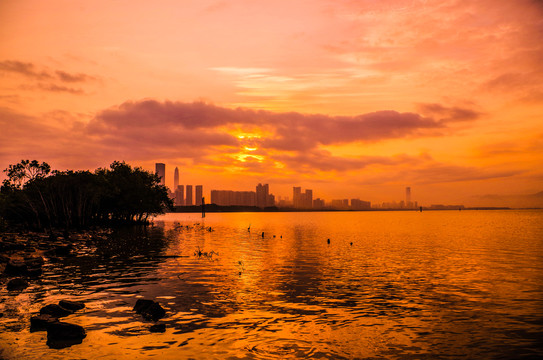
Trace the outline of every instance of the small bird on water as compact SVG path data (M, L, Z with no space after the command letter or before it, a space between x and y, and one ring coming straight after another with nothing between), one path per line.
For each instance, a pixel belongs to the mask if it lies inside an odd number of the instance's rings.
M329 245L330 243L330 239L328 237L327 242Z

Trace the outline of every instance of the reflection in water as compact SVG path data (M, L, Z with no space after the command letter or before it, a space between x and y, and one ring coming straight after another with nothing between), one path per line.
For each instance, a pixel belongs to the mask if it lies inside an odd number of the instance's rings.
M38 358L45 354L51 358L129 358L159 356L163 358L392 358L524 358L543 356L541 345L543 318L543 211L465 212L273 213L208 214L204 221L193 214L170 214L162 217L151 227L120 229L94 248L80 248L78 256L56 263L46 262L43 276L20 294L7 293L4 286L0 292L2 358ZM84 311L69 316L65 320L84 326L88 334L81 344L61 350L49 350L42 339L44 334L28 332L28 317L43 305L60 299L84 300L88 305ZM160 322L167 325L166 334L149 333L150 324L132 311L136 298L155 298L168 312ZM198 249L213 256L195 256Z

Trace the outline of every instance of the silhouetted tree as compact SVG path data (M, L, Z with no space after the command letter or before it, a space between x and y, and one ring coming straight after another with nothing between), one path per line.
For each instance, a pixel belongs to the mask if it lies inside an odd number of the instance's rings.
M115 161L108 169L99 169L92 173L88 171L54 171L50 174L50 167L45 163L40 164L35 160L31 162L26 160L16 165L11 165L6 171L8 178L0 189L0 215L7 220L40 228L44 226L49 227L82 228L90 225L117 222L146 222L148 217L162 213L173 206L165 186L161 185L158 176L138 168L133 168L124 162Z

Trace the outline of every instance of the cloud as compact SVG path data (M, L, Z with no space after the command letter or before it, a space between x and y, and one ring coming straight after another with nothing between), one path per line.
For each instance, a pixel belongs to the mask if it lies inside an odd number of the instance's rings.
M23 75L27 77L39 79L49 79L53 77L51 74L45 71L40 71L36 70L36 66L32 63L11 60L8 60L0 62L0 71L15 73Z
M483 114L480 112L472 109L457 107L446 107L440 104L434 103L429 104L419 104L418 108L421 113L438 118L438 121L445 123L449 122L466 121L470 121L477 120Z
M447 127L443 119L437 120L414 113L401 113L394 111L380 111L354 116L334 116L318 114L286 113L276 113L268 111L239 108L231 109L200 102L189 103L151 100L125 102L119 106L99 112L94 120L89 123L89 130L94 133L115 134L120 137L145 138L151 132L158 134L155 140L169 140L171 134L178 138L197 139L199 135L203 147L210 145L234 145L233 139L223 131L239 128L244 129L254 129L265 134L252 139L252 143L264 148L288 151L306 151L317 148L322 145L342 144L360 141L371 142L407 137L432 136L441 134ZM447 121L458 120L473 120L477 118L476 114L465 109L449 108L435 106L434 112L444 113L448 116ZM206 143L206 139L214 140Z

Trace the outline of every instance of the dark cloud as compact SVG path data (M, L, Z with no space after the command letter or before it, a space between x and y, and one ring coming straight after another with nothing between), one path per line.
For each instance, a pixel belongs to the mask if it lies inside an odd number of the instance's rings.
M191 130L221 132L226 128L259 129L269 134L253 141L264 148L293 151L305 151L317 148L320 145L340 144L361 141L369 142L413 136L427 136L430 130L434 136L437 130L444 130L446 126L444 119L435 119L414 113L401 113L394 111L382 111L354 116L333 116L317 114L285 113L277 113L240 108L230 109L200 102L189 103L149 100L122 103L120 106L101 111L89 125L91 131L108 133L117 131L121 134L126 131L131 132L136 128L146 132L150 131L161 132L165 129L180 136ZM472 120L479 116L475 112L457 108L433 109L441 113L446 112L446 121Z
M429 116L437 118L437 120L443 123L451 122L466 121L470 121L477 120L483 114L480 112L472 109L457 107L447 107L440 104L434 103L429 104L419 104L418 108L420 112Z
M40 71L36 70L36 66L32 63L11 60L8 60L0 62L0 70L5 72L9 72L16 73L29 77L39 79L49 79L53 77L51 74L45 71Z
M84 82L92 80L96 80L96 78L92 76L86 74L80 73L76 74L72 74L62 71L57 70L55 73L57 75L58 79L64 82L74 83L75 82Z

